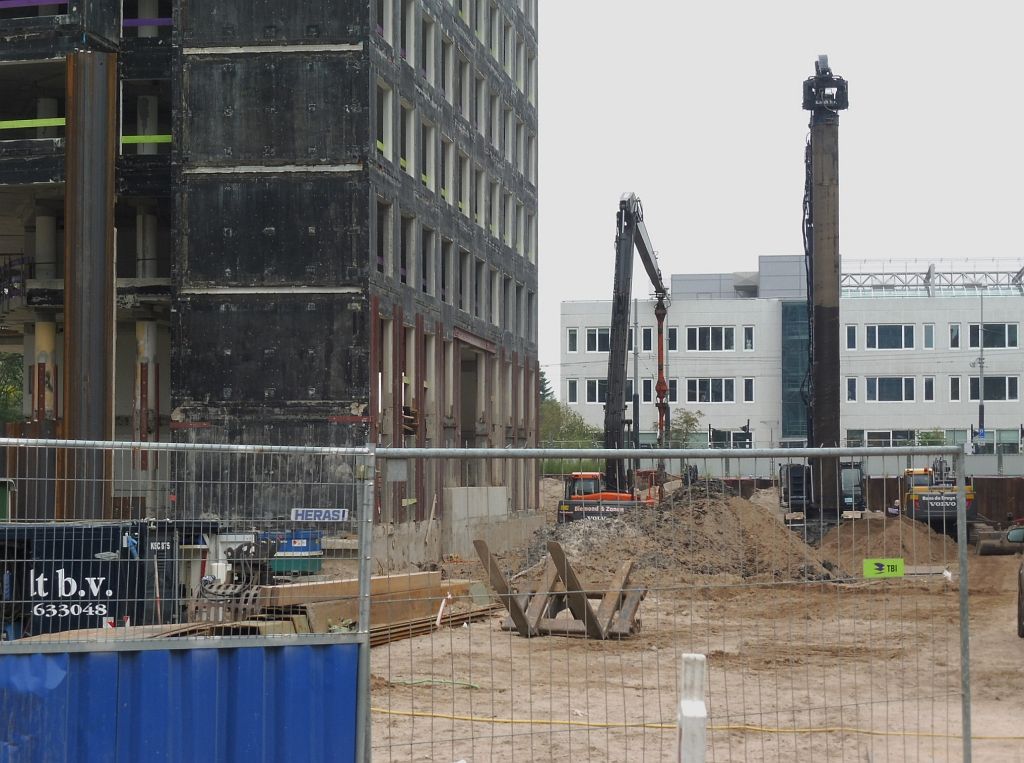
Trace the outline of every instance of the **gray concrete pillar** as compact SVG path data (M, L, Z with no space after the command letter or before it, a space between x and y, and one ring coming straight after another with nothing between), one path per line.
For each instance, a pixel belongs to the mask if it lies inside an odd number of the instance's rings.
M59 114L59 103L58 99L50 97L41 97L37 99L36 116L40 119L58 118ZM55 138L60 136L60 127L40 127L36 129L36 137L41 138Z
M138 97L137 101L136 122L136 135L158 135L158 105L156 96L147 95ZM157 145L153 143L141 143L136 146L138 154L148 155L157 154Z
M35 264L34 277L38 279L57 279L57 243L56 216L37 211L35 219Z
M56 323L49 321L38 321L34 325L35 390L36 388L34 418L41 420L52 420L56 418L55 400L56 370Z
M157 278L157 215L141 210L136 214L136 278Z
M138 5L138 18L143 19L150 19L159 17L158 0L139 0ZM138 28L138 36L146 38L154 38L158 36L158 27L154 26L142 26Z

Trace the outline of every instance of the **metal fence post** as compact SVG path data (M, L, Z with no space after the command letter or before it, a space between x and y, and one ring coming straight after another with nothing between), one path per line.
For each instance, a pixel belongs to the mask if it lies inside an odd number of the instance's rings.
M357 687L356 760L370 762L372 754L371 738L370 683L370 626L371 582L373 546L373 529L375 474L375 452L371 445L366 456L358 459L356 476L358 509L358 550L359 608L358 631L361 638L359 658L359 671Z
M962 724L963 746L963 762L969 763L971 759L971 700L970 677L969 636L969 586L968 561L965 454L961 452L954 456L954 465L957 490L957 527L959 582L959 602L961 658Z
M704 695L706 664L706 657L701 654L684 654L681 661L680 682L680 695L678 713L678 763L701 763L705 760L707 712Z

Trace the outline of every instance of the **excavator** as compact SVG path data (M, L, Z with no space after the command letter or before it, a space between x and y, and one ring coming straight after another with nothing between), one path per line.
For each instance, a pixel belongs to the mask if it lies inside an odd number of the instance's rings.
M664 433L669 420L668 385L664 375L665 355L664 324L668 306L668 294L645 223L641 200L632 192L621 196L617 215L615 249L615 266L610 329L604 428L604 445L606 449L618 450L625 447L626 367L630 305L632 294L634 251L638 251L645 270L653 286L657 327L657 380L655 386L658 415L658 447L664 447ZM567 477L564 496L559 504L558 522L591 517L619 515L630 506L655 502L654 488L664 483L664 465L655 470L628 470L624 458L608 458L604 472L576 472ZM639 390L633 389L633 447L639 447Z

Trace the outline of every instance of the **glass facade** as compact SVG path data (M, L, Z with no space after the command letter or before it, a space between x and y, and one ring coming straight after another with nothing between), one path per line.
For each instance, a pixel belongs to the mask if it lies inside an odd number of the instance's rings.
M808 353L809 341L807 303L802 301L784 301L782 305L781 377L782 387L781 425L783 438L806 438L807 432L805 386L808 369Z

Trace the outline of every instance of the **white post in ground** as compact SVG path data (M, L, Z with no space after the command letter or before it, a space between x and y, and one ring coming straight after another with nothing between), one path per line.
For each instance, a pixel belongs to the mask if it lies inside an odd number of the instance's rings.
M706 666L706 656L699 654L683 654L681 663L680 694L678 713L678 763L705 763L707 713L704 694Z

